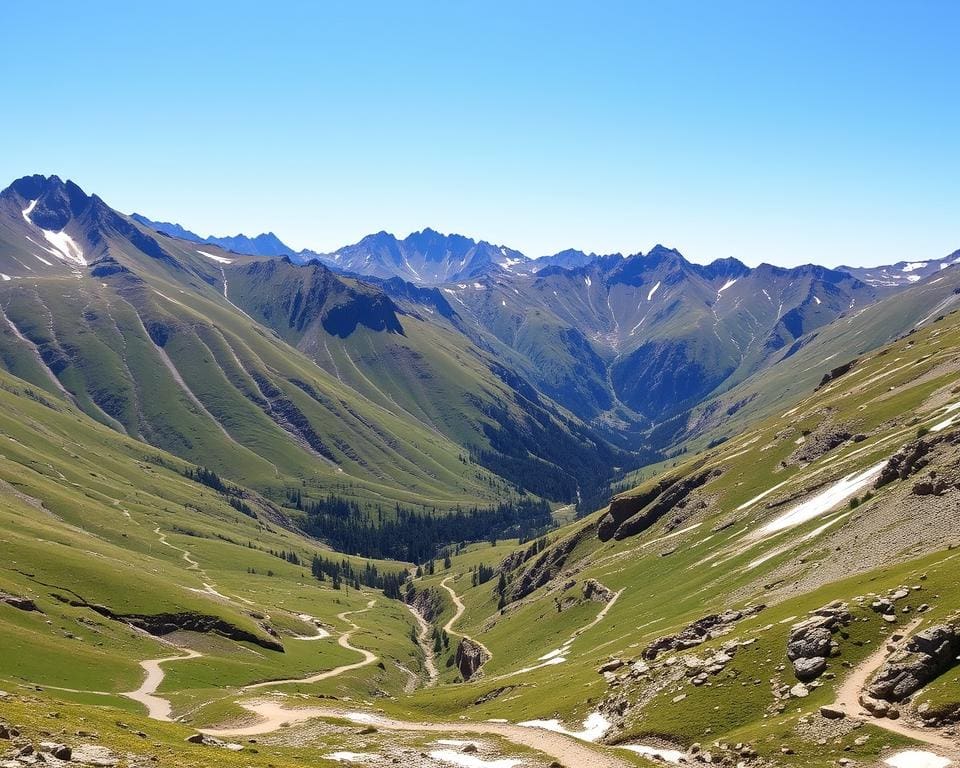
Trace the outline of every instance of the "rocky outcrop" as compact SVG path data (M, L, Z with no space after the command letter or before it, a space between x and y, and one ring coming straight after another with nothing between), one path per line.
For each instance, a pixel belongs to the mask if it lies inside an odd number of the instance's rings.
M0 602L8 605L19 610L30 612L42 612L32 599L20 596L4 593L0 593Z
M880 488L896 480L903 480L923 469L928 463L927 457L933 446L933 440L918 439L903 446L888 460L874 484L874 488Z
M854 367L858 361L856 358L836 367L824 375L815 390L816 391L846 374Z
M613 499L608 514L599 522L598 536L602 542L612 538L620 540L642 533L668 514L678 509L685 509L691 501L692 492L703 486L709 481L721 475L722 471L718 466L710 469L702 469L680 478L666 478L645 493L633 496L620 496Z
M583 585L583 595L584 599L597 602L608 603L614 598L614 592L595 579L587 579Z
M816 460L837 447L852 439L863 439L862 435L855 435L848 429L841 425L825 424L804 437L804 441L786 461L792 464L806 464Z
M876 713L878 707L876 702L895 703L901 702L931 681L955 665L960 654L960 627L955 624L941 624L932 626L917 633L880 668L865 690L862 702L867 709ZM882 703L878 709L884 708Z
M438 590L434 587L427 587L427 588L415 591L412 598L406 601L426 622L430 623L443 611L443 600Z
M465 682L474 678L490 657L488 652L480 645L469 638L462 637L456 649L454 662Z
M879 488L896 480L904 480L920 472L931 464L934 452L942 448L960 445L960 431L945 431L935 434L929 434L904 445L889 459L874 484L874 488ZM931 471L929 478L916 484L912 492L918 495L939 494L951 486L957 486L960 481L956 473L948 470L955 468L956 461L939 462L941 472Z
M561 540L551 547L541 553L539 557L516 578L511 585L507 594L507 602L514 602L527 596L559 575L565 566L569 556L591 528L587 527Z
M724 634L730 629L731 625L742 619L755 615L764 609L764 604L739 610L730 610L720 614L714 614L706 616L690 624L678 633L661 637L653 641L643 652L643 657L648 660L654 660L661 652L687 649Z
M787 657L791 661L796 678L804 683L818 678L827 668L827 658L839 652L839 646L833 639L833 634L853 620L846 604L837 602L815 610L809 618L792 626L787 645Z

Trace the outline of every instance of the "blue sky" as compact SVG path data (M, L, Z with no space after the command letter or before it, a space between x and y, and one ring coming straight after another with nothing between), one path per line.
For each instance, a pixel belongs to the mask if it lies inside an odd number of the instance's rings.
M428 226L508 244L534 256L570 247L601 252L646 250L658 242L677 247L696 262L733 255L747 262L865 264L940 257L960 247L960 68L956 54L960 4L955 2L464 2L59 2L21 3L5 6L0 51L5 76L0 181L39 171L71 178L119 209L181 223L206 235L273 230L293 246L329 250L383 228L401 235Z

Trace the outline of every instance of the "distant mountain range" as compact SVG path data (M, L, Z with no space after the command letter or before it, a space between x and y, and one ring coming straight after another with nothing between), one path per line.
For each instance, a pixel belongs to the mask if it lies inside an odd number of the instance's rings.
M251 237L241 234L225 237L203 237L175 223L154 221L138 213L132 213L134 220L161 233L199 243L214 244L239 254L257 256L287 256L297 264L316 260L342 273L387 279L397 277L421 285L439 285L497 273L534 274L550 267L576 269L597 261L609 263L625 258L622 254L601 255L568 248L553 255L532 258L515 249L455 234L443 234L429 228L413 233L402 239L384 231L369 235L354 244L345 246L331 253L322 253L306 249L298 252L285 244L272 232ZM912 284L950 266L960 263L960 250L944 258L924 261L906 261L872 267L837 266L836 271L848 273L882 293Z
M809 265L786 269L766 264L752 268L731 257L705 265L691 263L677 250L658 245L645 254L601 256L570 250L536 261L504 246L426 229L402 239L381 232L330 254L292 253L276 236L204 238L174 225L122 214L70 181L33 175L16 181L0 194L0 302L10 334L0 334L0 366L74 403L97 421L223 473L242 472L250 485L271 487L281 462L293 478L322 465L332 481L347 480L358 496L402 499L413 472L430 500L480 503L513 488L590 506L617 470L656 458L700 430L718 427L717 409L745 412L766 402L766 381L797 355L806 360L802 376L823 375L844 355L859 351L859 339L844 334L854 327L876 346L951 307L960 278L956 257L855 272ZM894 292L899 304L867 330L858 319ZM749 392L731 403L729 392Z
M130 217L137 222L166 235L198 243L212 244L240 254L258 256L293 256L297 253L285 244L272 232L250 237L241 234L223 237L210 236L205 238L175 223L154 221L137 213L133 213Z

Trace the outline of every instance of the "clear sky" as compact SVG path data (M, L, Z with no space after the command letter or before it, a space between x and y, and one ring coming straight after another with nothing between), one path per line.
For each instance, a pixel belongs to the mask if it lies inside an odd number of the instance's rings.
M569 247L634 253L658 242L677 247L696 262L732 255L748 262L865 264L940 257L960 247L960 3L927 1L593 2L381 2L130 2L5 3L0 48L4 74L0 182L37 171L69 177L120 210L175 221L206 235L272 230L291 245L329 251L381 228L402 235L429 226L506 244L535 256Z

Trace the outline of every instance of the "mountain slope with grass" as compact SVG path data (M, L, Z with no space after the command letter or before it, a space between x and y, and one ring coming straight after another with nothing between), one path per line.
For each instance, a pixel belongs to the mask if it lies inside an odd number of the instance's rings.
M519 393L522 383L506 385L475 350L457 348L465 339L452 331L413 334L427 324L406 313L404 321L412 330L403 332L392 302L381 290L324 274L334 306L308 305L302 311L324 313L316 327L312 315L294 319L303 325L291 336L290 316L274 329L268 316L256 314L253 283L270 304L285 288L279 275L274 282L253 279L258 270L286 269L291 280L311 279L316 268L241 257L218 248L152 234L72 183L32 176L17 182L0 196L3 216L1 266L7 278L0 286L4 323L1 355L8 369L115 429L256 487L280 502L294 487L302 498L321 500L335 493L368 508L402 506L445 511L461 506L491 506L535 485L537 477L556 475L556 483L536 486L543 495L565 501L575 496L578 479L601 484L619 461L570 416ZM397 345L373 352L371 344L414 338L413 347L400 350L411 363L396 370L404 375L393 388L373 383L389 373ZM416 402L397 402L402 393L414 392L413 381L435 375L437 384ZM338 359L320 360L319 347L351 339ZM453 385L457 386L447 407L436 396ZM417 371L418 357L444 370ZM530 454L541 441L547 446L539 458Z

